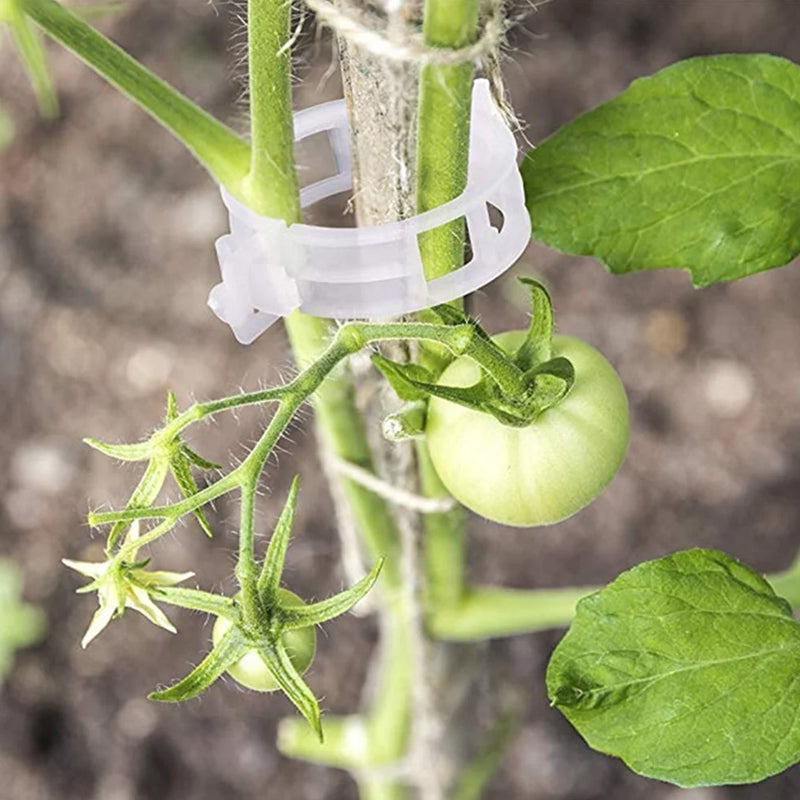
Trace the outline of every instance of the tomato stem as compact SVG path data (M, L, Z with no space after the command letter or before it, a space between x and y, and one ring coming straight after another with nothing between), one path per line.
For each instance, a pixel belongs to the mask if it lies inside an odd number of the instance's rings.
M424 212L450 201L464 191L468 176L471 99L474 65L466 63L448 66L429 64L422 69L420 79L417 155L417 211ZM426 515L424 519L425 605L426 609L452 605L459 601L464 590L467 537L464 509L457 508L448 512ZM457 48L473 42L479 33L480 0L465 0L457 4L447 0L426 0L424 7L423 32L426 44L432 47ZM418 241L427 279L435 278L461 267L464 257L465 231L464 220L460 219L426 233ZM424 438L416 444L421 491L429 497L447 497L448 493L432 465ZM440 370L445 362L436 348L421 348L421 362ZM505 384L512 379L501 369L499 378ZM452 303L461 308L463 300Z
M56 0L18 0L19 7L50 36L72 52L141 107L181 141L218 181L238 195L241 182L247 173L250 150L249 145L231 130L146 68Z

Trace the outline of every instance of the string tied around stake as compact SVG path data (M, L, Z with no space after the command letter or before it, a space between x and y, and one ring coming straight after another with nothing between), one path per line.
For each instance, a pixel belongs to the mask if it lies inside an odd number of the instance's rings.
M229 212L230 232L215 243L223 281L210 292L209 306L220 319L230 325L238 341L248 345L278 319L298 309L307 314L338 319L369 319L399 316L462 297L488 284L515 263L529 242L531 228L517 158L516 140L493 102L488 81L480 79L473 84L468 175L466 190L452 201L408 219L380 225L351 228L320 227L299 223L288 226L281 220L256 214L222 188L222 198ZM300 190L302 208L353 187L352 159L345 100L318 105L294 114L295 141L323 132L328 133L337 173ZM466 221L471 252L470 261L441 277L426 281L417 236L463 217ZM491 222L490 207L502 214L501 228Z

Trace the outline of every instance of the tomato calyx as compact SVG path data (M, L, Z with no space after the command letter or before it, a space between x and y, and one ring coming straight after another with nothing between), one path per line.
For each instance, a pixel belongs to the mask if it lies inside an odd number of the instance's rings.
M431 310L447 326L467 325L473 330L473 338L481 341L481 352L467 352L482 367L480 379L470 386L462 387L447 386L438 382L438 375L428 368L416 363L399 363L377 354L372 357L373 364L385 377L401 400L405 401L409 409L434 397L489 414L503 424L512 427L525 427L533 423L540 415L560 402L567 396L575 381L575 369L563 355L552 359L553 313L551 300L544 286L529 278L520 278L531 292L532 317L530 326L521 345L513 354L504 352L474 318L449 305L436 306ZM487 365L480 362L481 355L491 360L495 372L501 368L510 377L515 389L501 385ZM390 438L402 438L403 431L398 431L397 425L386 424ZM413 426L408 434L414 436L418 426Z
M242 655L227 669L228 674L240 684L255 691L270 692L282 689L282 683L276 675L274 661L283 661L278 670L289 668L301 676L312 663L316 649L316 631L313 625L292 626L290 617L285 613L285 609L309 607L296 594L282 588L277 592L276 603L269 609L263 609L263 617L257 625L249 624L240 603L237 603L235 620L228 617L219 617L214 624L212 638L214 647L221 647L223 639L235 631L241 639L239 646Z

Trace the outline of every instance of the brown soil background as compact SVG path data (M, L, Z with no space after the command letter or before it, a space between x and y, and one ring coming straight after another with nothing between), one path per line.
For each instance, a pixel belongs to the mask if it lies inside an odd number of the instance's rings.
M19 66L6 49L0 56L0 98L16 119L18 136L0 162L0 553L14 558L25 572L27 598L45 608L50 632L41 644L22 653L0 694L0 800L218 800L222 798L349 800L356 795L346 774L282 759L274 748L275 723L292 709L282 698L253 696L223 682L186 707L159 707L144 699L148 690L183 674L204 650L210 632L199 615L173 613L182 635L173 638L130 613L84 653L78 644L94 604L72 594L79 582L59 564L60 557L97 558L102 544L84 526L87 507L121 505L136 476L79 444L85 434L113 441L138 439L158 423L168 386L185 402L258 386L291 369L283 334L274 329L250 348L240 348L205 307L205 295L218 276L211 242L226 226L215 188L177 143L69 55L50 48L64 111L54 124L38 120ZM681 272L611 278L599 264L532 247L515 272L542 275L553 291L561 329L594 342L616 364L630 392L634 432L628 461L609 491L579 516L550 530L520 531L473 522L473 575L512 586L554 586L605 581L641 560L695 545L721 547L762 571L785 567L795 554L800 513L800 271L791 267L698 293ZM792 0L558 0L530 14L513 35L506 71L514 101L533 141L625 87L631 80L683 57L706 53L767 51L800 60L800 2ZM493 663L528 691L531 705L524 727L489 792L491 799L584 800L603 797L684 800L768 800L798 796L800 772L795 768L758 786L685 792L634 776L616 761L592 753L546 701L542 673L557 633L492 643ZM128 14L102 24L125 47L221 117L242 124L235 7L182 0L161 3L130 0ZM291 587L307 597L321 597L341 587L337 540L307 418L303 419L269 471L261 528L268 531L294 470L304 477L298 532L290 557ZM374 631L370 621L349 617L328 625L309 681L332 713L355 708ZM156 554L163 565L195 569L205 586L229 585L233 566L232 508L221 502L213 515L220 535L210 544L192 523L164 542ZM323 80L331 50L308 34L298 72L298 107L339 95L338 76ZM236 459L264 421L259 413L197 430L206 456ZM509 277L478 296L476 306L490 330L525 323L524 300Z

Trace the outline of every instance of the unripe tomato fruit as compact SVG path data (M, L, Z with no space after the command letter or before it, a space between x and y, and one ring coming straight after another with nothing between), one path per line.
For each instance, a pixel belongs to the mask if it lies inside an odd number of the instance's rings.
M280 688L276 681L256 650L251 650L228 670L228 674L240 684L255 691L270 692ZM284 632L282 640L292 662L300 674L304 673L313 661L316 648L316 632L314 626ZM230 629L233 623L225 617L218 617L213 627L212 638L215 647ZM279 598L284 605L305 605L301 598L286 589L279 589Z
M577 339L556 334L552 341L552 357L564 356L572 362L575 370L575 382L567 395L558 404L546 410L528 427L507 427L488 414L432 396L425 431L433 465L447 489L460 503L483 517L502 524L525 527L552 524L569 517L590 503L611 481L624 460L629 438L629 418L626 394L616 371L595 348ZM480 379L480 369L472 359L463 356L449 365L440 377L439 384L460 387L473 385ZM525 331L511 331L494 336L494 341L511 354L523 343Z

